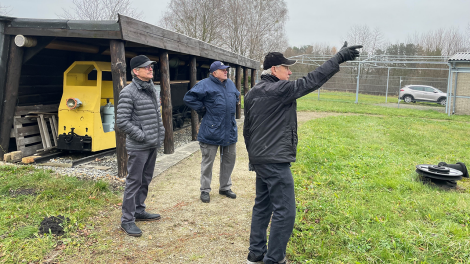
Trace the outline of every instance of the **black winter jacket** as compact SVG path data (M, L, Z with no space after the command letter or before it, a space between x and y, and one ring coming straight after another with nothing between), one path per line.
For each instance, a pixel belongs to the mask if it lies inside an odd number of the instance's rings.
M319 88L335 74L339 71L339 65L335 59L331 59L306 76L293 81L286 81L280 80L272 75L261 75L261 81L257 84L245 95L244 102L244 114L245 116L243 133L247 150L249 155L249 160L251 164L285 163L295 162L296 158L297 138L297 126L296 99L297 99Z
M117 109L116 125L126 134L126 146L127 150L142 150L154 148L158 148L162 145L165 136L165 132L160 111L160 105L155 87L147 89L141 86L133 79L131 83L124 88L120 93Z

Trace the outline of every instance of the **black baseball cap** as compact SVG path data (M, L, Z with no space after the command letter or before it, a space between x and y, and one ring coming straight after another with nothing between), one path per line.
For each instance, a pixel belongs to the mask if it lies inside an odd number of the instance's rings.
M143 55L139 55L135 57L133 57L130 61L130 65L131 69L145 67L153 63L155 63L155 61L151 61L147 56Z
M230 67L230 66L225 65L221 62L220 61L216 61L212 63L210 67L210 73L211 73L217 70L222 69L226 69Z
M290 60L286 58L285 58L283 54L279 52L269 52L265 57L263 64L263 69L265 70L269 69L273 66L280 66L278 65L289 66L293 65L298 61L294 60Z

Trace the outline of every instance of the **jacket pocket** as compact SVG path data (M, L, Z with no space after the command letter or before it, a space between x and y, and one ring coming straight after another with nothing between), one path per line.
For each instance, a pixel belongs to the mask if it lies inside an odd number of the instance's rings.
M204 130L201 132L203 132L202 135L204 138L209 139L215 140L221 138L221 134L220 127L222 121L219 117L218 121L217 119L207 118L203 124L202 126Z

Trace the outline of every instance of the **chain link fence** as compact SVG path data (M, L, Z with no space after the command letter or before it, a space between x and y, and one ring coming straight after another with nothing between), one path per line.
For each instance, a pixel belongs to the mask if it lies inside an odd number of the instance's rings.
M359 75L359 102L360 100L360 94L364 94L385 96L385 100L390 97L397 98L401 88L407 85L425 85L434 87L444 92L447 92L448 74L448 69L444 68L437 70L426 70L426 72L415 70L407 70L401 69L394 71L394 69L389 70L385 69L382 74L363 72ZM357 84L358 78L357 69L351 67L341 71L335 75L326 83L321 87L320 94L322 90L331 91L337 91L351 93L351 100L356 100L356 94ZM306 75L309 72L294 72L288 80L295 80ZM427 76L416 76L418 75L429 75Z

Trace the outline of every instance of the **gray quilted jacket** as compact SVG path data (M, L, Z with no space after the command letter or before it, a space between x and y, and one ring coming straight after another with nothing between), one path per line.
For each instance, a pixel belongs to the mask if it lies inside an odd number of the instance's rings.
M120 93L117 109L116 125L126 134L126 146L127 150L143 150L153 148L157 148L161 146L164 140L165 132L160 111L160 105L155 88L151 89L146 89L138 84L134 79L133 81L123 89Z

